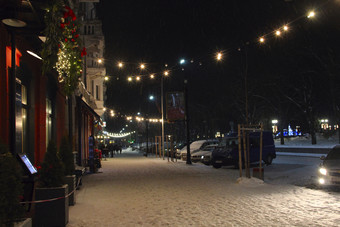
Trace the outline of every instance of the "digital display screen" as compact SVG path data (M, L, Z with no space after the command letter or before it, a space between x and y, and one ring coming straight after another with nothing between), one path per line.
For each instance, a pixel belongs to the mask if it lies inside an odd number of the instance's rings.
M38 173L37 172L37 170L32 164L26 155L27 154L19 154L19 156L22 161L30 172L32 174Z

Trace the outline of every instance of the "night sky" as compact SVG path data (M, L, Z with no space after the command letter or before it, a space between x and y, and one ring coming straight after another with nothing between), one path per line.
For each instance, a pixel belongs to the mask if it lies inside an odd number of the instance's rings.
M210 125L218 124L220 128L229 128L229 121L244 122L244 93L245 75L247 76L249 103L249 111L254 120L265 117L270 118L283 114L278 109L282 108L296 121L304 117L293 115L295 106L283 107L276 106L271 110L265 109L261 110L262 106L270 106L274 102L285 103L284 92L277 88L278 84L292 82L299 70L299 75L311 71L322 76L328 68L336 66L324 66L328 62L338 60L338 52L339 27L336 22L339 18L338 12L340 3L336 1L290 0L173 0L121 1L101 0L99 14L103 22L103 31L106 39L105 60L107 72L111 77L108 86L106 106L124 115L134 114L139 111L148 112L158 117L157 105L148 103L147 98L150 94L160 97L160 79L152 81L145 77L138 83L127 83L127 76L140 74L138 67L140 62L147 63L147 74L155 73L160 74L166 69L163 65L168 64L172 74L165 81L165 91L182 91L184 77L189 78L189 99L194 121L199 122L215 119ZM289 22L289 32L278 38L269 33ZM320 94L313 93L317 98L314 103L320 110L324 109ZM312 20L306 18L307 12L314 8L318 16ZM223 51L224 57L223 62L216 62L215 57L216 51ZM260 45L257 40L262 34L267 34L265 45ZM182 57L188 61L184 66L184 72L178 62ZM318 85L322 89L327 89L329 81L323 87L317 78L313 83ZM126 63L124 69L118 69L117 64L118 60ZM288 99L300 99L292 94ZM253 98L263 96L262 100ZM327 60L328 54L333 58ZM292 85L286 87L293 90ZM281 97L272 98L276 94ZM307 80L301 75L302 81ZM295 83L302 83L299 79ZM317 113L323 115L322 110ZM264 112L269 114L264 116Z

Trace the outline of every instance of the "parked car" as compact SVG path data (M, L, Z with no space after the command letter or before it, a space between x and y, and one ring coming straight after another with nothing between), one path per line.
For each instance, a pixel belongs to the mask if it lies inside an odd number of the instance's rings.
M186 150L187 149L186 147L187 143L182 143L177 146L176 147L176 157L177 159L181 159L181 152L182 150ZM192 143L191 141L190 145Z
M223 138L218 147L213 150L211 162L214 168L220 168L221 166L232 165L238 166L239 162L239 158L238 137L235 133ZM262 159L267 165L271 164L274 158L276 158L276 154L272 131L263 131L263 140ZM260 132L250 132L249 135L249 141L250 147L249 152L249 159L250 163L259 162L260 152ZM243 143L241 147L242 161L244 167L244 160Z
M191 155L191 158L192 162L201 162L207 165L209 165L211 161L211 159L212 151L219 145L217 144L211 144L209 145L208 145L204 148L199 150Z
M320 165L318 173L319 173L318 181L320 185L335 185L340 186L340 145L335 145L326 156L327 157L323 156L321 158L323 161Z
M190 144L190 154L192 154L194 152L204 148L209 145L214 144L218 144L219 142L220 141L213 139L215 140L201 140L195 141ZM184 161L186 161L187 157L187 145L180 150L180 159Z

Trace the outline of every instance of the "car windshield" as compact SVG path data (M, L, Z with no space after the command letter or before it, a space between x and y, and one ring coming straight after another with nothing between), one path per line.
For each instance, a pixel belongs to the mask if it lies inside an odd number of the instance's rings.
M340 159L340 148L335 148L331 150L328 154L326 158L327 160L331 160Z
M238 143L238 138L232 138L224 137L219 144L219 146L224 147L230 148L234 148L237 147Z
M203 150L204 151L211 151L217 146L215 145L210 145L206 146Z

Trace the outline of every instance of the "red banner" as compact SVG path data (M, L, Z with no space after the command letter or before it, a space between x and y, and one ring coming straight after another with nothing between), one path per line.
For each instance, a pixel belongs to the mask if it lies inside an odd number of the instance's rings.
M168 121L184 120L185 118L185 106L184 93L182 92L168 92L166 98L166 117Z

